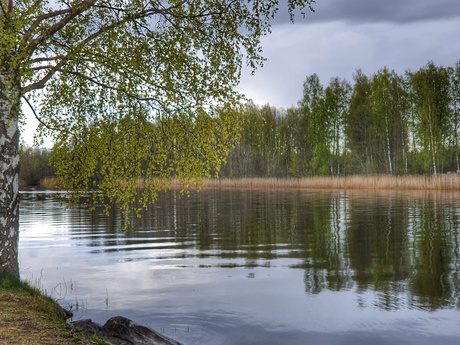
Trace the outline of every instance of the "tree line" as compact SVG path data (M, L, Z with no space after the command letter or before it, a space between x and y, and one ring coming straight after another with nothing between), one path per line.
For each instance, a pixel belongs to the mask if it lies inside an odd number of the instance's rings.
M45 177L55 176L55 170L50 164L51 150L45 148L37 147L33 147L22 145L20 152L21 165L20 169L19 178L21 181L21 185L39 185L41 179Z
M337 77L332 78L327 86L322 85L317 74L308 75L303 85L303 95L297 106L286 109L279 109L269 105L259 106L249 102L244 106L241 135L228 158L227 164L221 171L222 177L292 177L315 176L337 176L355 174L436 174L460 170L459 147L460 113L460 59L453 67L436 66L432 60L415 72L408 70L402 76L385 67L368 77L360 68L353 74L353 83Z
M433 174L460 171L460 59L453 67L437 66L431 61L415 72L407 71L402 76L385 67L369 76L359 69L353 74L353 82L333 76L327 86L322 85L317 74L308 75L303 85L303 96L296 106L284 110L268 105L260 106L250 102L244 104L239 118L241 132L219 173L219 177L277 177L338 176L357 174ZM50 151L26 148L22 152L22 162L21 177L30 184L36 184L40 178L54 173L54 169L46 168L43 162L50 157Z

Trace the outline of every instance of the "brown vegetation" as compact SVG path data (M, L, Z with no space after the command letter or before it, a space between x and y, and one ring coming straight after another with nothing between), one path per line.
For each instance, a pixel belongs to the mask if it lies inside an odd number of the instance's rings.
M460 174L438 174L436 175L407 175L403 176L385 175L357 175L341 177L321 177L287 178L280 179L274 178L248 178L226 179L217 179L203 180L202 188L223 188L246 189L296 189L313 190L317 189L366 190L435 190L460 191ZM54 177L45 178L40 181L40 188L54 189L58 186ZM177 181L173 180L171 183L173 188L180 188L183 186Z
M367 175L339 177L316 177L293 179L257 178L227 179L211 180L204 181L203 187L224 188L263 189L303 189L307 190L324 189L359 190L439 190L460 191L460 175L456 174L439 174L426 176L420 175L401 176L385 175Z

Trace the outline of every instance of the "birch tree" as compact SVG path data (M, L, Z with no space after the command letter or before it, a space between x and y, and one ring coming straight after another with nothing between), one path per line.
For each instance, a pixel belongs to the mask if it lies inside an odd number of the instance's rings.
M450 69L450 82L451 100L452 122L451 129L452 137L450 146L453 154L454 164L455 169L458 173L460 170L460 117L460 60L458 60L455 65L455 66Z
M153 177L145 187L152 192L143 196L143 201L152 201L160 185L155 178L175 174L186 179L208 174L225 159L236 122L228 111L224 121L215 118L215 110L236 102L239 98L233 89L238 83L243 62L254 68L262 64L260 37L270 32L270 24L279 8L279 1L187 0L92 0L76 1L0 0L0 266L0 270L19 275L17 257L19 206L18 180L19 162L19 122L22 117L21 102L29 104L42 124L42 132L54 137L58 160L66 158L57 164L58 172L66 187L78 189L95 188L103 190L108 197L128 205L133 199L133 183L141 176ZM292 20L295 11L310 6L311 0L288 0L286 4ZM149 161L145 156L146 148L156 154ZM165 154L169 148L175 150L173 154ZM133 167L125 164L135 162Z
M330 152L327 144L327 140L329 125L324 115L324 88L317 74L313 74L307 77L303 85L303 96L299 104L301 115L304 119L305 123L304 131L305 141L311 150L310 157L306 158L313 174L327 175L328 171L330 158Z
M326 117L325 122L329 124L328 133L327 137L329 142L330 151L332 155L331 167L330 168L331 174L337 176L343 173L343 165L341 161L341 156L346 152L345 123L348 116L350 98L352 89L350 83L345 79L340 80L337 76L331 79L329 84L325 91L324 105L324 109Z
M371 84L367 75L365 75L361 69L357 69L353 76L354 82L350 103L349 112L346 123L346 132L348 141L348 145L354 159L361 166L355 170L368 174L372 172L374 156L373 149L373 137L371 131L371 123L372 119L370 102L369 98L371 93Z
M449 89L450 85L449 74L447 68L435 66L434 62L429 62L426 66L420 69L411 76L412 90L416 108L417 133L420 144L422 146L425 157L424 161L430 164L425 167L430 169L432 173L437 174L440 170L447 137L449 133L450 118L452 113L449 107L450 103L450 93Z
M385 166L384 171L390 174L407 172L407 148L408 142L405 116L407 109L407 98L405 93L403 79L394 72L385 67L373 75L371 86L372 91L370 97L370 102L372 109L372 114L374 131L374 136L378 141L378 151L381 152L380 157Z

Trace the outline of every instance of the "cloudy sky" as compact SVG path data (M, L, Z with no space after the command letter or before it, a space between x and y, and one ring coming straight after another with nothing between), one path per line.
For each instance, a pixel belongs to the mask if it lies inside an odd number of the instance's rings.
M278 108L295 106L302 96L302 85L307 76L317 73L323 85L327 85L332 77L347 78L351 83L353 74L357 68L361 68L365 74L371 75L385 66L401 74L408 69L415 71L431 60L437 65L452 66L460 59L460 0L316 0L315 13L306 13L305 19L300 15L296 16L295 24L290 23L286 14L281 13L273 28L273 33L263 39L264 55L267 59L263 68L257 70L254 76L248 70L244 71L239 89L259 105L269 104Z

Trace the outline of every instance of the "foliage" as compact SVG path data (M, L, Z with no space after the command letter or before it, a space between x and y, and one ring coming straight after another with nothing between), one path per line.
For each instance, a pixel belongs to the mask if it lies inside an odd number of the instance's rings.
M354 80L354 84L349 106L349 112L346 124L346 135L348 139L348 146L350 151L353 152L353 164L360 167L356 169L364 173L373 173L373 165L372 142L371 127L372 119L370 99L371 87L369 77L363 73L361 69L357 69L353 76Z
M454 172L460 169L460 149L459 145L460 125L460 61L453 67L438 67L431 62L414 72L407 71L403 76L385 67L368 77L359 68L354 75L353 85L336 77L331 79L328 85L323 86L315 73L307 77L303 86L303 95L297 107L284 110L267 105L259 107L250 102L243 108L242 136L234 149L230 151L229 166L222 170L224 177L293 177L330 175L335 176L354 174L424 174Z
M239 113L230 107L221 110L214 116L200 108L194 113L182 113L179 119L166 117L158 119L155 124L146 120L142 115L141 110L128 114L117 121L96 121L80 135L81 140L70 142L64 138L59 137L53 148L52 163L57 169L57 176L64 189L75 191L70 201L76 201L89 190L101 190L106 193L93 193L88 206L103 203L107 205L106 211L112 203L119 202L126 217L133 206L139 211L155 199L159 190L168 188L171 178L177 179L186 187L198 183L203 178L216 177L239 131Z
M94 334L92 338L92 339L96 344L101 345L110 345L110 343L105 340L97 335L98 334Z
M188 134L177 122L166 119L156 125L138 118L126 117L120 124L94 123L88 134L94 136L84 141L91 142L99 148L106 147L102 154L95 150L86 151L89 147L84 144L74 167L76 180L72 180L72 176L63 176L63 180L74 181L67 188L83 190L95 188L105 180L107 184L114 180L114 175L123 176L124 187L130 184L133 193L141 182L135 176L142 176L142 183L149 181L159 188L167 187L168 177L174 176L186 183L184 170L206 171L210 173L195 176L194 183L200 182L201 177L244 177L292 177L381 173L392 174L421 174L433 172L432 154L428 145L430 131L420 127L426 125L421 119L420 99L425 99L415 91L414 76L422 73L427 67L422 67L419 71L406 73L403 77L384 67L369 77L358 69L355 74L353 86L345 80L332 78L326 88L321 84L317 75L308 76L304 85L305 94L297 107L284 110L267 105L261 106L248 102L238 110L230 107L215 111L213 116L203 109L187 118L202 125ZM438 108L445 109L444 125L436 158L441 164L437 172L457 171L459 166L459 104L458 83L459 63L453 68L440 69L448 72L449 84L443 86L449 90L449 97L443 97ZM54 147L55 159L68 167L75 158L68 154L77 155L77 145ZM110 150L119 151L123 148L127 152L137 145L142 153L141 157L123 156L116 160ZM214 148L219 143L228 149L221 159L221 164ZM214 152L215 156L204 155L195 160L199 152ZM173 136L182 142L181 147L169 140ZM179 162L183 170L175 170L174 161ZM124 171L112 172L116 166ZM225 130L212 130L224 125ZM91 178L82 178L86 172ZM447 82L445 73L442 81ZM202 141L204 137L212 140Z
M75 200L87 191L96 189L104 193L103 199L98 193L93 201L121 202L124 213L136 202L142 207L154 200L158 191L167 187L166 177L177 177L186 187L202 178L217 175L239 133L238 110L242 96L234 90L239 80L244 62L254 70L264 62L259 38L270 32L271 22L279 9L279 1L154 1L108 1L98 0L76 1L57 1L1 0L0 5L0 75L2 84L12 103L19 104L18 97L23 97L40 122L39 134L52 136L55 142L52 161L62 186L75 193L71 200ZM311 7L312 0L289 0L285 4L293 21L296 11ZM1 120L17 121L16 114L6 113L10 110L1 110ZM144 193L137 194L140 180Z
M433 173L437 173L442 162L443 164L445 144L447 137L451 132L450 127L452 123L449 92L450 84L448 70L442 67L435 66L433 62L429 62L427 65L415 73L411 74L411 80L414 103L417 110L416 117L419 145L423 148L427 163L426 168L430 168Z

